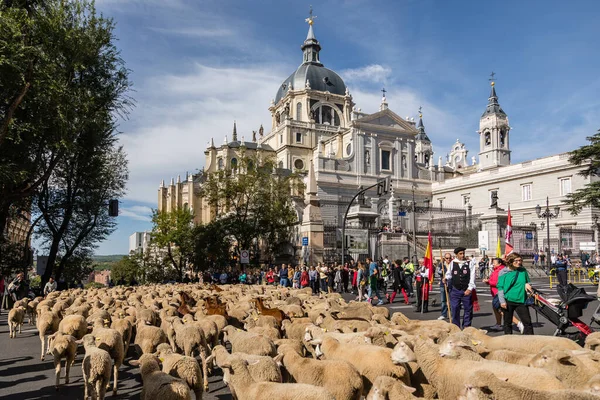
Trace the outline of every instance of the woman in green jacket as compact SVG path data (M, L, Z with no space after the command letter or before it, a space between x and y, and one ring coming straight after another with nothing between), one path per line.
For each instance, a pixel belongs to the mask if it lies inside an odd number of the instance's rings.
M503 326L505 334L512 334L512 321L515 310L524 326L523 335L534 335L529 309L526 304L527 292L532 290L528 273L526 269L522 266L523 260L522 256L516 253L510 253L507 258L507 264L508 268L500 271L497 286L500 305L504 310L504 316Z

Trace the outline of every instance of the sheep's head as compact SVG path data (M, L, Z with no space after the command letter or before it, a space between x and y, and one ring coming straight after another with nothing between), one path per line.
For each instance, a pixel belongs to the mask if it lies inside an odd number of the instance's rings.
M574 364L571 355L561 350L556 350L545 347L536 355L531 359L528 365L535 368L546 368L559 365L573 366Z
M158 357L153 354L144 354L137 360L131 360L129 365L139 366L141 371L142 377L150 373L160 371L160 366Z
M452 338L448 338L440 345L439 349L439 353L442 357L455 358L459 357L458 349L462 349L470 351L477 353L477 352L473 346L463 341L454 339Z
M585 383L581 389L586 392L596 395L600 395L600 374L596 374L598 375L594 375L586 384Z
M416 389L405 385L401 382L391 377L381 376L376 378L366 400L387 400L393 398L414 398L413 394L416 390Z
M394 364L398 364L412 362L416 361L416 356L412 349L404 341L400 341L394 348L391 354L391 359Z

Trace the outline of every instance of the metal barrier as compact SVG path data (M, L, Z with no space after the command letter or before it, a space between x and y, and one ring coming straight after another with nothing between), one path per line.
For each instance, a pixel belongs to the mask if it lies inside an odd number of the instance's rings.
M568 282L577 285L598 285L597 281L594 277L594 275L590 276L587 269L583 268L573 268L567 270L567 274ZM549 276L549 280L550 288L553 288L558 281L557 273L555 268L550 270Z

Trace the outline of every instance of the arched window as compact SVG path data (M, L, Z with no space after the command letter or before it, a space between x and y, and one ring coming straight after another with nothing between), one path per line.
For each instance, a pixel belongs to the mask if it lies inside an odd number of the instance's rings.
M491 145L491 137L490 132L485 132L485 146L487 146Z
M221 170L223 169L223 160L224 159L220 158L218 160L218 169Z
M296 120L298 121L302 121L302 103L300 102L298 102L296 108Z
M233 170L237 169L238 160L236 158L232 158L231 161L231 166Z
M340 119L338 114L335 109L328 105L322 105L313 111L315 121L316 123L325 125L340 126Z
M503 129L500 133L500 146L502 147L506 146L505 145L506 134L504 130Z
M429 167L430 158L429 154L426 154L424 158L426 168L427 167Z

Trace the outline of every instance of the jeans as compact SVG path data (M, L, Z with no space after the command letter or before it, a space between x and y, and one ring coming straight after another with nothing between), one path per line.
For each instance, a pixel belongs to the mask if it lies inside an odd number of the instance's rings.
M524 326L524 335L534 335L529 308L524 304L507 301L506 300L507 308L502 310L504 314L503 329L504 327L504 334L512 334L512 321L515 310L520 319Z
M441 311L441 316L445 317L446 319L448 316L448 305L446 293L446 287L444 284L440 284L440 291Z
M310 280L310 286L314 295L315 294L317 293L317 284L316 280Z
M410 296L413 296L414 292L413 291L413 276L411 275L406 275L405 278L406 288Z
M327 278L321 278L320 281L320 290L324 292L327 292Z
M288 279L286 278L281 278L280 281L280 285L284 287L287 287L288 285Z
M567 284L568 279L567 274L567 270L564 268L557 268L557 277L560 285L566 286Z
M377 297L379 301L383 301L383 299L385 299L384 293L383 295L382 292L381 288L377 283L374 288L370 285L369 286L369 291L368 296L369 294L369 299L374 299L372 298Z

